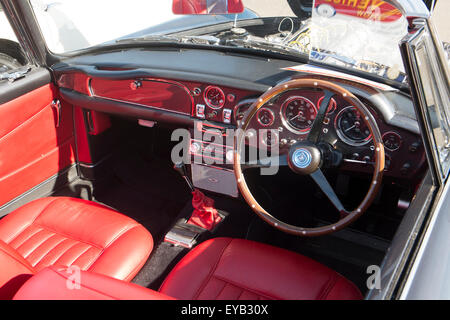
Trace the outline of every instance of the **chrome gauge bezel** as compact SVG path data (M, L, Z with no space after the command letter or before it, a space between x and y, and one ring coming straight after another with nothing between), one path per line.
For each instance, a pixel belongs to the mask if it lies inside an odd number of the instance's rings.
M401 135L396 132L392 131L387 131L389 132L385 132L382 136L382 139L385 150L386 149L393 152L394 151L396 151L400 149L403 143L403 139ZM384 137L389 134L393 134L398 137L399 141L399 146L397 148L393 149L392 149L388 147L384 144Z
M226 97L224 92L220 87L216 86L210 86L206 87L203 94L203 98L207 106L213 109L218 110L222 109L225 104L226 100ZM213 89L215 89L219 91L222 97L222 101L224 101L218 106L216 106L210 103L209 99L207 97L209 91Z
M268 127L274 124L275 120L275 116L274 112L270 109L266 107L262 107L257 111L256 118L259 124L264 127ZM272 118L270 123L266 124L262 123L259 116L262 111L268 111Z
M346 136L342 131L338 125L339 120L344 112L349 109L354 109L356 108L352 106L348 106L341 109L336 116L334 122L334 127L337 134L340 139L340 140L349 145L357 147L366 145L372 141L373 139L372 134L369 135L370 139L365 140L361 142L357 141L354 140Z
M288 104L294 100L299 99L303 99L312 105L315 111L315 116L317 116L318 110L315 104L309 99L303 96L291 96L283 102L282 106L280 109L280 117L283 124L288 130L294 133L302 135L306 134L310 131L312 124L309 128L301 130L291 125L289 121L286 117L285 115L285 111L287 107Z
M331 111L328 111L327 109L326 116L329 116L335 113L338 108L337 107L337 101L333 98L331 98L330 103L331 104L335 105L334 106ZM320 107L320 104L323 100L325 96L323 96L319 98L317 102L317 109L321 108Z

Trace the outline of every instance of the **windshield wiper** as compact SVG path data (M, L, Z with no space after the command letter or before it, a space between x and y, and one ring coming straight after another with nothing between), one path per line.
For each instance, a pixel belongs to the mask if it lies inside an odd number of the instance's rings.
M127 38L119 39L115 41L116 43L133 42L153 42L153 41L157 42L161 41L166 42L180 42L180 38L179 37L164 35L151 35L142 37Z
M116 43L135 42L152 42L175 43L187 43L196 44L211 45L215 45L219 44L220 40L216 37L207 35L203 36L184 36L162 35L149 35L144 37L128 38L120 39L116 40Z
M253 36L248 36L244 38L230 39L225 42L229 45L239 46L249 48L270 51L284 54L300 55L304 56L308 54L292 47L287 46L280 42L272 42L265 39Z

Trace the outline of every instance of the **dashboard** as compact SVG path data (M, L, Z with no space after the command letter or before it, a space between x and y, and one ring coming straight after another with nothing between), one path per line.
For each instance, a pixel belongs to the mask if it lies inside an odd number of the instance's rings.
M294 63L281 60L257 59L241 56L235 56L197 50L182 52L175 51L161 52L132 51L128 56L116 52L100 54L96 56L77 57L53 68L63 98L74 105L107 113L174 124L180 127L191 128L192 132L199 129L194 126L200 122L200 132L210 131L223 136L226 128L237 128L253 102L272 86L295 77L316 77L333 82L346 88L358 97L373 115L382 133L386 154L386 164L385 175L403 179L412 179L425 163L425 156L411 100L408 96L394 89L384 91L373 87L363 81L359 82L322 74L318 75L287 71ZM372 173L373 144L371 136L356 110L343 99L335 96L329 106L323 125L322 139L341 151L345 159L340 169L358 173ZM252 127L277 129L274 139L284 149L297 141L305 139L315 118L322 96L322 92L311 89L297 89L283 94L261 108L253 119ZM206 149L210 141L194 141L197 152ZM232 149L232 145L224 144L220 153L223 157Z
M249 127L260 129L272 129L271 141L259 141L267 146L278 142L280 149L288 149L290 145L306 139L317 114L319 106L323 99L323 93L319 90L299 89L284 93L262 106L251 120ZM371 173L371 165L374 161L374 147L371 133L356 108L351 105L341 96L335 95L331 100L322 124L321 141L325 141L343 154L343 163L340 169L356 172L364 172ZM408 178L415 174L425 160L423 148L421 143L420 136L402 128L390 125L385 122L375 106L366 99L358 97L374 117L381 132L386 154L385 175L401 178Z

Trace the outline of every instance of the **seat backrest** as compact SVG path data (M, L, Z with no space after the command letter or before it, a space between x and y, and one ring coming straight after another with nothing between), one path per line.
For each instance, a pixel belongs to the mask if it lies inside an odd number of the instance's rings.
M171 300L175 299L164 294L139 286L135 284L92 272L78 270L71 268L53 266L44 269L40 271L25 283L14 296L14 300L119 300Z

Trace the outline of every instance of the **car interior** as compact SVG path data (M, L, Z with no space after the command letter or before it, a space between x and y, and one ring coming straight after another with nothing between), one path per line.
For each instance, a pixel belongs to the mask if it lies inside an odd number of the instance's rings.
M352 72L343 73L323 65L244 53L239 50L224 52L202 48L167 46L157 47L126 44L65 58L48 67L32 67L24 77L0 87L0 250L0 298L5 299L242 299L363 299L368 292L368 267L382 264L412 203L422 200L418 195L427 178L428 164L411 97L407 88ZM263 164L240 159L240 146L247 151L258 150L258 145L280 148L279 167L275 174L261 175ZM179 129L190 134L182 161L174 162L173 154L180 142ZM68 290L66 284L73 274L73 266L80 269L83 290ZM243 134L235 139L232 132L239 129L270 132L255 138L255 145ZM241 25L246 33L259 37L263 24L271 25L266 18L255 24ZM206 34L220 38L240 38L236 32L211 29ZM304 155L312 156L312 165L303 166Z

